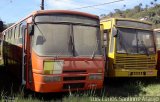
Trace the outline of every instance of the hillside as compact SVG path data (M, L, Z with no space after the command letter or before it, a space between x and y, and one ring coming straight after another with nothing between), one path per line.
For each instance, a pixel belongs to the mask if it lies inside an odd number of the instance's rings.
M110 12L110 13L106 15L102 14L101 17L101 19L103 19L111 17L115 17L128 18L139 19L148 21L153 23L153 27L156 28L160 28L160 4L158 4L155 2L156 0L153 2L151 2L150 7L147 5L145 5L145 8L141 2L139 5L138 5L131 9L122 10L118 9L115 9L114 12ZM126 5L123 6L126 7Z

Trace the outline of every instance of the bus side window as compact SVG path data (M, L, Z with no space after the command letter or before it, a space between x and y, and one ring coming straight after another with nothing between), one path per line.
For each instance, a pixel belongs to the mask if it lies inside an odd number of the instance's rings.
M18 35L17 28L18 28L16 24L15 29L15 37L14 35L15 42L15 46L17 43L17 33Z
M9 29L7 32L7 42L9 42Z
M4 34L4 36L3 40L6 41L6 36L7 32L2 33Z
M15 41L16 36L15 38L16 34L16 29L17 27L15 25L14 30L14 35L13 40L14 38L14 44L16 44L16 39Z
M25 27L26 29L26 23L24 21L20 26L19 41L19 44L22 44L22 39L24 32Z
M5 41L5 36L6 32L4 32L2 33L3 37L2 39Z
M4 33L3 38L4 41L6 41L6 33Z
M16 43L15 42L14 38L15 34L15 27L13 27L12 32L12 44Z
M6 40L8 43L9 35L9 29L6 33Z
M8 31L6 31L5 34L6 37L4 38L6 38L5 41L8 41Z
M8 34L8 41L10 44L10 36L11 34L9 29Z
M13 27L11 30L11 35L10 40L11 38L11 42L13 45Z
M20 40L18 38L20 30L20 26L19 28L20 24L19 24L16 26L15 37L16 44L18 44L18 40Z

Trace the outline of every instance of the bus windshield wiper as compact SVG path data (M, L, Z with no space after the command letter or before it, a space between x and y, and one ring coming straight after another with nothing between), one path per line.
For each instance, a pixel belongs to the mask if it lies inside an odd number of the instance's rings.
M144 43L144 41L141 41L141 44L144 48L147 56L149 56L149 54L147 48Z
M75 50L74 43L72 36L70 36L70 40L72 52L73 52L73 56L75 56L75 51L74 48Z
M44 41L46 41L45 37L43 33L39 27L38 27L37 23L33 20L34 24L37 28L42 36Z
M119 42L121 46L122 47L123 47L126 53L127 55L128 53L128 51L125 45L122 40L122 36L120 34L118 28L117 30L117 36L119 40Z
M98 40L93 50L93 52L91 58L92 59L94 59L95 55L95 51L96 53L98 46L99 42Z

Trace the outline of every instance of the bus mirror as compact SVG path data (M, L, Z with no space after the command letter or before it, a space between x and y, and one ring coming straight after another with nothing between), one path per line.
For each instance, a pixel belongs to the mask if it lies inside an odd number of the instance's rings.
M112 30L113 37L117 37L117 30L118 29L114 28Z
M28 31L29 35L34 35L34 25L30 25L28 28Z

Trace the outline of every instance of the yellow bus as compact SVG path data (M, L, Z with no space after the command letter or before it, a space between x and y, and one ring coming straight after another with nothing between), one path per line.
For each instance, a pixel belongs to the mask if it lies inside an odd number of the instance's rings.
M142 21L124 18L110 18L108 19L101 20L101 34L103 46L101 46L105 49L103 50L106 57L105 77L153 77L157 76L156 63L156 55L155 42L154 42L152 25L151 23Z

